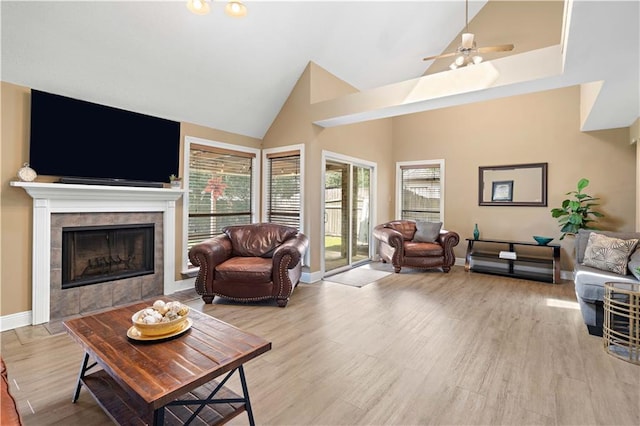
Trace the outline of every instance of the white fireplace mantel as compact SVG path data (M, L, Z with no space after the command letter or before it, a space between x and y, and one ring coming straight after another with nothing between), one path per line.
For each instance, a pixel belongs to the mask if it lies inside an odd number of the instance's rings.
M70 184L30 182L11 182L10 186L23 188L33 199L32 304L32 324L41 324L50 320L51 213L111 212L163 212L164 266L164 294L170 294L174 292L175 270L175 203L185 192L180 189Z

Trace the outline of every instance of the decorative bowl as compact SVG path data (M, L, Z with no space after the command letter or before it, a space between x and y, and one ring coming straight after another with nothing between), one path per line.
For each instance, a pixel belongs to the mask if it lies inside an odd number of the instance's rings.
M554 239L550 237L537 236L533 236L534 240L540 245L546 245Z
M143 309L135 313L132 317L133 326L144 336L162 336L177 332L184 328L188 316L189 310L188 306L180 304L178 309L174 310L174 314L161 313L161 319L153 323L149 323L142 321L142 319L156 309L152 307ZM180 314L175 313L179 310Z

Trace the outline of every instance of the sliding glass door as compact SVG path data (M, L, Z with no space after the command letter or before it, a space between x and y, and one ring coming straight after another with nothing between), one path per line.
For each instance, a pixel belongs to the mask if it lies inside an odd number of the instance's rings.
M324 197L324 273L346 269L357 263L371 259L370 248L371 186L372 166L362 165L341 159L327 158L325 162Z

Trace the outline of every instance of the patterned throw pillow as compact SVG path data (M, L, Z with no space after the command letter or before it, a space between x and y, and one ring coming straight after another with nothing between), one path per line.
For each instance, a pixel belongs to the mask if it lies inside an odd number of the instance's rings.
M413 242L435 242L439 236L442 225L442 222L438 222L416 221L416 231L413 237Z
M627 266L629 257L635 248L639 240L635 239L624 240L607 236L592 232L589 237L585 252L583 264L589 266L599 269L616 273L622 275L627 275Z

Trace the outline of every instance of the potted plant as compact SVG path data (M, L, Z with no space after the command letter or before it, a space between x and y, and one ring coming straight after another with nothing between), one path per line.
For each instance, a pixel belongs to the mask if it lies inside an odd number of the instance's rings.
M169 177L171 187L174 188L180 188L182 179L174 174L171 174Z
M601 218L605 216L592 208L600 204L592 202L600 200L582 192L589 184L589 179L583 178L578 181L577 187L577 191L571 191L565 194L573 196L572 198L563 200L561 208L553 208L551 211L553 217L558 219L562 234L560 241L567 235L574 235L581 229L597 229L589 225L597 220L593 218Z

